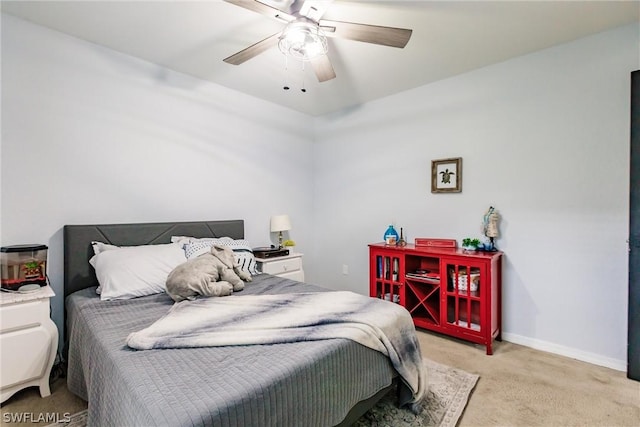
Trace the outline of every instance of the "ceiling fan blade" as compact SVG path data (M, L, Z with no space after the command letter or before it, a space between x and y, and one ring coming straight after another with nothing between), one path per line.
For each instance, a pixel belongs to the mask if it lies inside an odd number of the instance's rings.
M319 21L329 7L333 2L333 0L305 0L300 10L300 14L316 22Z
M322 82L333 79L336 75L329 58L327 55L321 55L311 60L309 60L319 81Z
M249 10L262 14L281 21L290 22L296 19L296 17L278 9L256 0L224 0L224 1Z
M319 24L327 37L334 37L400 48L404 48L408 42L411 36L413 30L398 28L372 25L355 23L321 20Z
M222 60L225 62L234 65L239 65L252 58L267 50L272 47L277 45L279 36L282 33L278 32L236 53Z

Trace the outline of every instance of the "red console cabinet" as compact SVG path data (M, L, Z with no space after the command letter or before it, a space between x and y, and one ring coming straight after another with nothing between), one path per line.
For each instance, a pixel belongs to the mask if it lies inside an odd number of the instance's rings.
M370 259L370 296L395 302L405 307L410 313L417 327L434 331L486 346L487 355L492 354L492 340L501 338L501 290L502 252L467 251L454 248L416 246L411 244L401 247L376 243L369 245Z

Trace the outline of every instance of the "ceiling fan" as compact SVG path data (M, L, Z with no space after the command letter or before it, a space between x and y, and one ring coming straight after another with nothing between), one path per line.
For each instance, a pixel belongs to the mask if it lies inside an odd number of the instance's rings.
M399 48L404 48L412 35L412 29L406 29L348 22L331 21L321 19L331 2L327 0L272 0L271 3L284 3L286 11L257 0L223 0L227 2L270 17L286 24L283 30L268 37L224 59L226 63L238 65L277 45L282 52L295 58L310 63L319 81L322 82L333 79L336 75L330 60L326 54L328 49L326 37L339 38Z

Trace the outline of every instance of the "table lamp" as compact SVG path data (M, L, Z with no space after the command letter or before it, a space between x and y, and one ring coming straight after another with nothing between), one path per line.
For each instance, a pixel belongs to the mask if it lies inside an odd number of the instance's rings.
M278 247L282 249L283 237L283 231L291 230L291 223L288 215L276 215L271 217L270 224L270 228L271 232L279 232L278 239Z

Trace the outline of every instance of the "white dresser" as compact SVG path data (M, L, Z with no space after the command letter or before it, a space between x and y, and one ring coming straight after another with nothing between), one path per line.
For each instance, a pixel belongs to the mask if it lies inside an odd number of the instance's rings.
M14 293L0 292L0 402L4 402L16 392L30 386L39 386L41 397L50 396L49 376L55 358L58 341L58 330L50 316L50 298L55 295L53 291L48 285L35 292L29 293Z
M258 269L261 272L288 278L294 280L304 282L304 274L302 262L303 253L292 253L288 255L270 258L256 258Z

